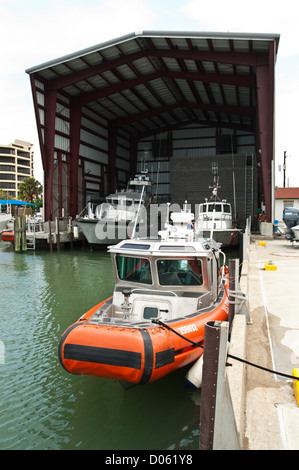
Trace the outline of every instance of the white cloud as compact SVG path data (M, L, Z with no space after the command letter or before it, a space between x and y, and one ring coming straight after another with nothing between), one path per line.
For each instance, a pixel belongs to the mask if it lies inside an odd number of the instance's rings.
M0 84L1 88L0 101L1 110L0 121L0 144L7 144L17 138L34 143L36 178L42 180L42 168L29 79L25 69L93 45L142 29L150 29L157 19L156 15L146 2L139 0L106 0L51 0L46 2L33 0L2 0L0 7L0 20L1 34L5 41L0 49Z
M299 20L298 0L287 0L283 2L276 0L252 0L247 4L237 0L215 1L206 2L202 0L190 0L180 8L181 13L197 24L197 30L203 31L236 32L259 33L272 33L281 35L281 43L279 47L280 56L292 55L298 53L298 46L297 35Z

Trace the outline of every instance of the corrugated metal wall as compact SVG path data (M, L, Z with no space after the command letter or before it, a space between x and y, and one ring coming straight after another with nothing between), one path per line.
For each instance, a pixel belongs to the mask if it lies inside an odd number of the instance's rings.
M249 173L246 156L255 155L255 139L253 134L227 128L206 127L195 123L186 127L162 133L140 140L137 147L137 172L144 168L144 160L153 182L153 194L157 196L157 202L166 202L170 199L174 202L181 202L186 198L181 195L181 187L184 186L183 192L194 201L198 201L201 197L208 196L208 186L212 183L211 176L210 159L218 161L220 173L223 153L230 156L226 161L226 167L233 154L236 166L242 166L242 174ZM108 122L101 120L97 114L87 107L83 107L81 121L79 156L78 186L79 190L78 199L78 211L82 210L89 200L100 201L108 194L109 168L110 164L108 150ZM66 215L69 209L68 192L69 184L69 167L72 157L70 153L70 101L63 95L58 93L56 106L54 163L64 162L59 175L58 170L59 165L55 166L53 182L53 216L60 216L59 199L62 199ZM115 170L115 189L125 187L129 178L131 169L131 144L130 135L118 129L116 147ZM43 84L35 79L42 137L44 139L44 125L45 93ZM203 192L191 185L189 180L183 183L184 178L194 166L202 174L207 173L203 185ZM181 183L178 187L174 175L177 162L179 163ZM240 179L239 183L241 192L249 194L249 183L244 187L245 182ZM58 178L62 178L63 187L58 195L59 187L59 182ZM232 197L232 189L225 195L228 199ZM245 209L244 201L244 217L249 209ZM253 168L256 176L256 167Z
M248 213L255 209L250 210L248 201L254 193L254 201L251 205L257 206L257 176L255 160L253 160L255 181L253 190L248 182L247 194L244 180L248 180L252 166L248 167L247 156L255 156L255 142L254 135L243 131L234 131L228 128L222 128L221 131L214 127L207 127L193 124L183 128L160 134L156 136L139 141L138 148L138 170L142 169L144 158L146 158L148 170L155 184L154 191L158 198L158 202L164 202L169 200L182 204L186 198L193 204L198 203L204 198L210 196L209 187L212 183L211 162L217 160L221 178L221 164L231 179L233 164L238 172L238 198L242 199L239 216L243 219ZM224 198L233 199L233 187L231 182L226 189ZM200 180L202 184L198 184L198 174L191 175L194 171L204 175ZM178 181L173 169L179 166ZM192 185L191 180L194 175L195 181ZM227 145L223 147L223 142ZM225 160L222 155L226 155Z

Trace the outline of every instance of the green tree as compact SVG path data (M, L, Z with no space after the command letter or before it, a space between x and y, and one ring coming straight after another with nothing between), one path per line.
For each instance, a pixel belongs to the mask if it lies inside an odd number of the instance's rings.
M41 195L43 190L42 186L39 181L32 177L30 177L23 180L19 187L19 196L21 200L32 203L36 203L41 200Z
M7 192L1 189L0 190L0 197L1 201L3 199L15 199L12 196L8 196Z

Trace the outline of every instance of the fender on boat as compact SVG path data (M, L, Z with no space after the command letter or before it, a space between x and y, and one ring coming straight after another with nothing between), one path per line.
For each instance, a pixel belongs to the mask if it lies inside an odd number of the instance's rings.
M203 363L203 354L193 365L189 370L186 375L185 379L186 385L191 387L192 388L201 388L202 384Z
M223 321L227 320L228 310L228 299L224 293L222 300L217 307L199 314L189 315L189 317L167 322L173 331L160 325L156 325L146 327L119 325L115 323L90 323L89 320L93 314L107 299L91 309L64 332L59 342L58 353L61 365L69 372L75 374L81 374L117 380L121 382L128 382L136 384L145 384L159 379L177 369L197 361L203 353L203 349L192 344L188 340L202 345L204 338L205 322L216 320ZM176 336L175 331L181 334Z
M14 243L14 232L12 231L4 231L1 233L1 237L2 241L10 242Z

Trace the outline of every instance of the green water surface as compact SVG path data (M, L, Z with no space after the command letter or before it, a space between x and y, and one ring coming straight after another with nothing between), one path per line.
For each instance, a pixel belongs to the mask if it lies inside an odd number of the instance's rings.
M113 290L113 277L109 254L105 251L93 252L86 248L56 252L40 251L14 254L10 244L0 241L0 449L13 450L135 450L185 450L198 449L199 444L200 392L185 389L184 378L188 368L176 372L155 383L139 386L125 390L116 382L110 380L69 374L60 365L57 352L59 339L66 328L97 303L111 295Z

